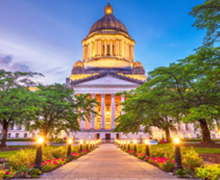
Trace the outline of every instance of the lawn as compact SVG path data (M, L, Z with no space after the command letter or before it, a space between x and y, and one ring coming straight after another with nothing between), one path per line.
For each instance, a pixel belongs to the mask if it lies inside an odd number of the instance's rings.
M220 153L220 149L216 148L194 148L195 151L200 154L201 153ZM173 148L174 146L173 144L169 143L163 143L165 144L152 145L153 148L159 148L168 147ZM189 149L191 148L185 147L181 147L181 149Z
M6 158L11 156L17 153L19 151L0 151L0 158Z

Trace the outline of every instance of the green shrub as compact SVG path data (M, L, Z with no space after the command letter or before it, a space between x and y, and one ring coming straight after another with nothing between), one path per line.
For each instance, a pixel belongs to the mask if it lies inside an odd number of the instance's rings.
M27 150L21 150L17 153L16 154L11 156L6 159L9 164L9 165L13 167L13 169L18 169L23 166L29 167L30 166L34 163L36 156L36 150L29 150L25 149Z
M56 158L66 157L67 155L67 147L61 147L51 150L52 156Z
M202 166L198 168L195 169L196 175L198 178L205 179L218 180L220 177L220 165L215 164L214 166Z
M173 173L175 174L173 175L176 175L180 178L188 178L189 176L194 177L195 175L194 171L193 171L190 169L179 169Z
M192 149L186 151L182 153L182 163L185 168L193 170L197 167L200 167L202 165L203 159L199 156L198 152L197 154L193 148L190 148Z

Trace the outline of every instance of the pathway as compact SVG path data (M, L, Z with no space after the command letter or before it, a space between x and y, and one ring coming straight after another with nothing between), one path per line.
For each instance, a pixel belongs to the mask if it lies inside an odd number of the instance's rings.
M70 179L79 180L94 180L98 179L109 180L149 180L153 179L155 180L159 180L178 179L174 177L152 165L138 159L120 150L111 144L104 144L99 148L94 151L71 162L53 171L42 176L40 179L47 180L72 180Z

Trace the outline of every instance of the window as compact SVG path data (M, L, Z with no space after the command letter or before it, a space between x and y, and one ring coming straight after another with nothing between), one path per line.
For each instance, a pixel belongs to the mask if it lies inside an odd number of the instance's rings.
M198 134L196 134L196 138L198 139L200 135Z
M11 133L8 133L7 136L9 138L11 138Z
M17 127L17 130L21 130L22 128L21 124L20 126L19 124Z
M106 55L105 54L105 45L103 45L102 56Z
M24 138L27 138L27 133L24 133Z
M112 47L112 55L115 56L114 48L114 44Z
M216 134L212 134L212 138L215 139L216 138Z
M190 130L188 128L188 124L185 124L186 131Z
M16 138L19 138L19 133L16 133Z
M2 133L0 133L0 138L2 138Z
M107 54L109 57L110 53L110 45L107 45Z

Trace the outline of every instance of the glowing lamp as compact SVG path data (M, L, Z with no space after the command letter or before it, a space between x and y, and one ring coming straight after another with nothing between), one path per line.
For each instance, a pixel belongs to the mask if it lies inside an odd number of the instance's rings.
M37 140L38 144L41 144L39 145L43 144L44 140L44 138L43 137L39 137Z
M83 140L79 140L81 141L78 143L83 144Z
M180 139L176 137L175 139L174 137L174 144L179 144L180 143Z
M86 141L86 144L89 144L89 141Z
M133 144L137 144L137 140L133 140Z
M72 139L68 139L68 142L67 140L68 144L72 144L73 140Z
M127 144L130 144L130 141L127 141Z
M149 140L147 138L145 141L145 144L149 144Z

